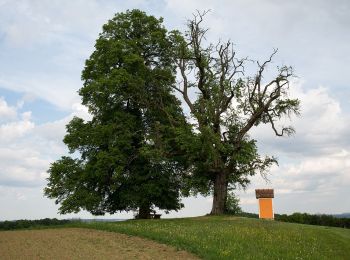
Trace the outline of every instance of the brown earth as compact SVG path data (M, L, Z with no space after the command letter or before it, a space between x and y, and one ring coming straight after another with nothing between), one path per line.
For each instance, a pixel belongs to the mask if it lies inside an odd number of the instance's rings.
M61 229L30 230L16 231L4 231L0 232L0 259L197 259L199 258L185 251L179 251L175 248L154 242L150 240L140 238L112 232L107 232L87 229L71 228L65 228Z

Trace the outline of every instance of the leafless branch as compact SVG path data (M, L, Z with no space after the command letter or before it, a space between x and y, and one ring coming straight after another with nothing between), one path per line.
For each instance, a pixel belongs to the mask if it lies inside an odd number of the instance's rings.
M293 75L293 70L289 67L283 67L281 68L277 77L262 87L262 81L263 73L269 63L271 63L273 56L277 53L277 49L274 49L273 53L271 54L269 58L261 64L257 62L259 68L256 76L253 82L248 80L246 88L248 96L248 102L244 103L250 105L244 108L250 112L250 116L244 125L238 133L236 141L239 147L239 144L245 135L252 127L257 122L261 119L263 115L266 115L269 119L272 128L277 136L282 136L285 134L289 135L293 133L294 130L290 127L282 128L281 132L278 132L276 128L272 117L270 113L270 108L273 102L279 98L280 98L284 88L288 86L289 82L289 78ZM253 86L250 85L253 83Z

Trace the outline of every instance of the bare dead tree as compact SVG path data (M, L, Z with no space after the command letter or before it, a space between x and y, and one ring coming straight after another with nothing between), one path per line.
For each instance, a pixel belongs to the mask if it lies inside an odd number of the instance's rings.
M277 68L277 74L272 80L265 82L264 74L277 52L276 48L265 62L256 62L257 68L256 74L252 76L245 76L245 68L249 60L245 58L238 59L231 41L205 45L207 29L202 28L203 19L207 12L198 12L188 22L188 30L185 39L178 41L176 52L176 62L182 79L173 88L181 94L190 111L192 116L198 124L197 129L204 139L208 140L206 150L209 154L201 154L202 158L206 163L207 171L212 184L213 191L213 201L212 214L222 214L224 210L228 187L230 183L241 180L244 184L241 177L258 170L264 172L276 159L268 157L263 159L255 152L251 155L251 162L245 162L245 167L237 158L244 152L244 147L249 143L255 147L255 143L249 139L248 135L253 126L261 124L270 124L272 129L277 136L291 135L295 130L289 126L278 129L275 123L284 116L289 116L293 114L299 114L299 100L288 98L290 80L293 76L293 68L286 66ZM195 90L197 95L191 99L189 93L190 88Z

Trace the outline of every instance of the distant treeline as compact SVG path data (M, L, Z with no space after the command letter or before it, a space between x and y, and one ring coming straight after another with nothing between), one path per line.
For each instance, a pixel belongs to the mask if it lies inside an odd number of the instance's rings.
M316 215L304 213L294 213L290 215L282 214L275 214L275 220L286 222L288 222L306 224L314 225L329 226L335 227L350 228L350 218L340 218L330 215Z
M32 228L40 226L52 226L63 225L72 222L71 220L59 220L55 218L51 219L47 218L43 219L37 220L24 220L6 221L0 222L0 230L10 230L19 229Z
M282 214L275 214L275 220L285 222L287 222L305 224L325 226L339 227L346 228L350 228L350 218L340 218L332 215L318 214L298 213L294 213L290 215ZM238 216L254 218L259 218L259 214L243 212L236 215L238 215Z

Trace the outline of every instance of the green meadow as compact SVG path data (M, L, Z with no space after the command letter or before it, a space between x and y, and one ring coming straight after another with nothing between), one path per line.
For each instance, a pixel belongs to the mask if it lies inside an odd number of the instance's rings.
M78 226L103 230L138 236L154 240L163 243L174 246L179 249L186 250L195 254L205 259L331 259L350 259L350 230L346 229L316 226L246 218L221 216L215 217L206 217L175 219L147 220L132 220L114 223L98 223L78 224Z

